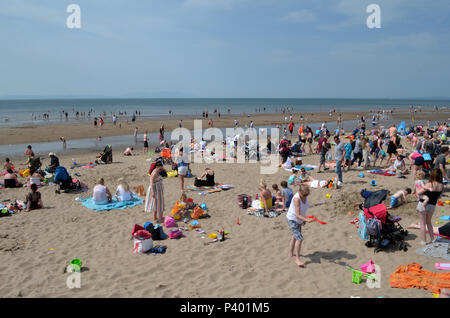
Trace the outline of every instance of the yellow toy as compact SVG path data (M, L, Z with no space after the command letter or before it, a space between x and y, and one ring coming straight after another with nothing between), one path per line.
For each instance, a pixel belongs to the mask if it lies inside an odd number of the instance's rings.
M184 203L180 203L178 200L175 204L175 205L171 212L172 215L175 220L178 220L182 217L178 214L181 212L186 208L186 204L183 202Z
M450 205L450 200L446 200L448 201L445 201L445 204Z
M23 177L28 177L30 174L30 170L29 168L24 170L19 171L19 175Z
M331 198L331 194L327 193L326 196L326 198L330 199Z
M169 171L168 170L167 175L168 178L175 177L179 174L178 173L176 170L171 170L173 171Z

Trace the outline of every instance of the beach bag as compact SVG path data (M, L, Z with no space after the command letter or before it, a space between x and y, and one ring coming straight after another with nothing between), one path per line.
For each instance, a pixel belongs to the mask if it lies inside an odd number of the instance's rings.
M450 222L448 222L448 223L438 229L439 234L442 235L449 237L450 237Z
M133 252L136 253L144 253L148 251L153 247L153 243L152 236L150 233L140 226L139 225L135 225L133 229L134 232L132 234L134 240L133 243Z
M381 221L376 218L372 218L367 220L367 224L366 229L367 227L367 233L372 236L380 236L381 234L381 230L382 226Z
M149 222L147 222L144 226L147 231L151 234L152 238L152 240L160 240L162 239L161 234L161 227L158 225L156 225L156 226Z
M174 239L182 236L182 231L179 229L173 229L168 232L168 235L170 239Z
M358 234L362 240L368 240L367 225L367 220L363 211L361 211L358 218L358 222L359 226L358 230Z
M196 206L191 214L191 218L194 219L198 219L206 212L203 209L198 206Z
M386 223L387 211L387 207L383 204L378 204L369 208L364 209L364 212L367 219L376 218L380 220L381 224L385 224Z
M168 227L166 228L175 227L175 220L174 218L170 216L166 216L164 222L164 226Z
M243 209L247 209L251 204L251 196L249 196L245 194L241 194L239 195L238 196L238 205Z

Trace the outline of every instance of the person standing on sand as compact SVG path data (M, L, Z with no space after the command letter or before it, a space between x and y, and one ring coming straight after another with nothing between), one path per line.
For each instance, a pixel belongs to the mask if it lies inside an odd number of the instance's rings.
M163 222L163 213L165 208L163 179L160 173L163 171L163 164L157 161L152 171L150 171L150 184L148 188L145 203L144 212L153 212L154 220L156 222Z
M300 267L304 267L304 263L301 262L300 258L300 253L302 244L304 240L302 233L302 227L306 221L306 223L312 222L314 220L306 218L307 210L309 206L307 198L310 192L308 185L301 184L298 191L293 197L286 216L287 222L292 234L290 245L289 257L295 256L296 260L295 259L296 264Z
M342 183L343 181L342 178L342 170L341 168L344 157L346 153L344 144L341 142L339 136L334 136L335 146L335 154L336 168L335 170L337 174L339 183L343 184Z
M143 137L144 141L144 154L148 153L148 131L146 130Z

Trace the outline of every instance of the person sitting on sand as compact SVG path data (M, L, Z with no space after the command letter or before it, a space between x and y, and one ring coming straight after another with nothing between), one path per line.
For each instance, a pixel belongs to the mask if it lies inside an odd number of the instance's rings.
M306 223L312 222L314 220L306 218L307 210L309 206L307 197L310 193L309 188L305 185L300 185L298 192L294 196L292 200L288 211L286 215L288 225L291 231L292 235L290 246L289 257L295 256L296 260L296 264L301 267L305 267L304 266L300 259L300 254L302 243L304 239L302 233L302 226Z
M31 192L26 196L26 203L27 207L25 211L26 212L28 212L35 209L41 209L44 207L42 201L41 194L37 189L37 185L35 184L31 184L30 188Z
M284 197L282 193L277 184L273 184L272 187L275 193L275 200L274 205L281 206L283 209L285 206Z
M46 171L49 173L54 173L56 168L60 165L59 162L59 160L55 153L51 152L50 151L49 156L51 160L50 164L47 168Z
M97 181L97 185L93 188L93 200L95 204L107 204L112 201L112 196L109 190L104 184L104 180L105 179L101 178Z
M397 207L398 207L403 204L408 202L407 199L407 195L412 193L412 190L409 188L404 189L406 190L400 190L393 195L391 197L390 207L387 209L391 209Z
M126 148L126 149L123 154L125 156L131 156L135 155L131 152L135 149L133 147L130 147Z
M194 181L194 186L199 187L200 187L209 186L207 187L215 186L214 175L215 175L213 170L209 168L206 168L200 177L196 177ZM206 180L202 180L205 176L206 178Z
M259 191L261 208L265 209L265 216L268 216L269 210L270 209L271 209L273 204L272 199L273 201L271 192L267 189L267 186L264 180L261 179L260 184L258 187Z
M300 179L298 175L298 171L295 167L293 170L292 168L292 173L288 180L288 185L292 185L295 186L299 184L300 184Z
M300 183L311 182L315 180L314 178L313 178L307 173L305 168L301 168L300 173L299 180L300 178Z
M5 179L1 180L5 188L12 188L21 187L22 185L19 181L16 175L12 169L7 169L7 173L4 176L4 178Z
M123 179L125 178L119 178L118 180L119 184L116 191L116 196L119 201L131 201L132 199L132 194L133 194L130 190L128 183Z
M281 187L281 191L284 197L284 209L290 208L289 207L293 196L293 192L292 189L289 188L287 182L285 181L283 181L280 183Z
M397 173L406 174L408 173L408 169L405 163L404 158L406 158L402 155L398 155L397 158L391 167L383 170L386 172L393 172Z
M5 163L3 167L6 172L9 169L14 170L15 167L14 166L8 157L7 159L6 157L5 162Z

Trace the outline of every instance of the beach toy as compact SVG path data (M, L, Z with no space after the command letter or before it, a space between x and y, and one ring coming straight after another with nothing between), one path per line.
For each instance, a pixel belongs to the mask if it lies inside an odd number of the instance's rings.
M217 238L217 234L213 233L211 233L207 236L212 239L216 239Z
M436 269L443 270L450 270L450 263L435 263L435 265Z
M72 269L74 272L81 271L82 265L82 261L79 259L74 259L69 263L72 265Z
M362 272L367 273L374 273L375 271L374 264L372 260L369 260L368 262L364 264L360 267L362 271Z
M347 268L347 269L352 271L352 282L356 284L360 284L361 283L361 279L363 275L368 279L376 280L376 276L372 274L365 274L362 272L354 269L350 267Z
M313 216L308 216L306 217L314 220L321 224L326 224L326 222L322 221L321 221Z
M358 175L360 178L364 178L364 173L360 172L362 173L358 173L360 174Z
M240 225L239 220L239 216L237 219L237 225Z
M359 284L361 283L361 279L363 275L364 274L360 271L355 270L349 267L348 269L352 271L352 283Z
M433 298L439 298L440 296L440 294L438 293L433 293Z
M203 202L200 206L201 209L206 210L207 210L207 205L204 203Z
M326 198L330 199L332 197L331 194L328 193L324 196L326 196Z
M376 180L373 179L370 184L373 186L376 186Z
M438 202L438 206L444 206L444 203L443 202L439 200Z

